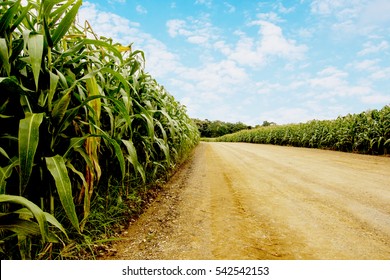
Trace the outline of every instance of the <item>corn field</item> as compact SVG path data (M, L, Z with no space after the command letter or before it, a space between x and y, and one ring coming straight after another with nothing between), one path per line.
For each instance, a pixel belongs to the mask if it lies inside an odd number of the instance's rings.
M357 114L352 114L332 120L315 120L305 123L262 127L257 129L248 130L244 130L217 138L217 141L234 142L243 142L280 145L302 147L327 149L339 151L378 155L390 154L390 106L386 106L379 110L371 110Z
M187 115L185 107L178 102L144 70L145 60L143 51L132 49L132 45L124 46L96 35L87 22L80 27L75 21L82 0L60 0L22 1L1 1L0 30L0 252L2 259L43 259L71 257L71 252L77 245L74 240L91 240L91 224L102 213L109 215L110 206L119 204L133 194L135 190L145 189L155 181L165 177L193 148L199 141L199 134L195 125Z

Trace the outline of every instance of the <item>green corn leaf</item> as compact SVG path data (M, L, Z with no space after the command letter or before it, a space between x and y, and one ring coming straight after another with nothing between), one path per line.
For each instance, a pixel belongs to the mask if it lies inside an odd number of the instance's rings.
M125 145L127 149L128 153L128 157L127 158L131 163L136 171L140 174L144 182L146 181L145 172L138 160L137 152L132 141L130 140L123 140L122 138L122 141Z
M0 19L0 32L1 36L4 36L6 31L9 27L12 20L17 12L20 5L20 0L18 0L4 13Z
M37 221L39 226L39 231L44 242L48 239L48 227L46 218L44 213L37 205L25 198L20 196L9 195L1 194L0 197L0 203L14 203L22 205L30 210L34 217Z
M36 88L37 91L38 89L38 84L41 67L44 45L44 36L40 34L30 34L28 41L28 50L30 58L30 61L34 77Z
M68 238L68 236L65 229L64 228L54 216L49 213L45 212L44 213L44 214L46 218L47 221L51 224L57 228L62 232L63 232L66 237Z
M108 134L99 128L100 127L94 126L101 134L92 134L87 137L99 137L103 138L114 148L115 154L120 166L122 176L122 180L124 179L125 173L125 161L123 153L120 146L115 139L113 139L107 135ZM80 152L80 148L82 147L78 147L78 152ZM76 145L73 146L76 147Z
M74 149L77 152L81 155L89 168L94 172L94 166L92 161L86 151L84 146L75 146Z
M51 72L49 72L50 80L50 87L48 97L48 110L51 111L52 111L52 101L58 84L59 78L59 76Z
M40 113L38 114L31 114L24 119L20 120L18 140L19 140L19 149L20 171L20 192L27 184L29 180L32 170L35 153L38 145L39 139L39 127L42 122L44 114Z
M156 138L155 140L158 145L163 152L166 160L167 160L168 167L170 164L170 153L168 144L162 139L160 138Z
M120 114L120 118L121 116L127 123L130 126L132 122L132 116L130 116L128 111L122 101L116 99L109 96L97 95L93 96L91 96L87 98L81 103L79 107L86 106L88 106L88 103L92 100L99 98L105 99L109 100L114 103L114 106L111 108Z
M119 163L121 171L122 176L122 180L124 179L125 173L125 162L122 150L121 149L119 144L113 139L107 137L106 140L108 140L108 141L114 149L116 157Z
M64 233L64 235L68 238L66 231L64 228L58 221L54 216L49 213L45 212L43 212L48 223L49 223L57 228ZM30 211L26 208L22 208L20 209L10 213L9 214L15 213L13 214L19 214L19 218L23 219L24 220L29 220L33 218L34 217ZM39 227L38 229L38 235L39 233Z
M72 188L70 180L65 164L64 160L61 156L57 155L53 157L45 157L47 167L54 179L61 203L63 207L68 218L77 231L80 232L79 223L76 212L72 194Z
M51 113L51 115L54 124L59 124L62 120L64 117L68 107L71 100L71 95L69 90L65 95L62 96L60 100L58 100L53 109Z
M118 49L115 46L111 45L110 44L103 41L96 40L90 39L84 39L84 44L90 44L92 45L104 47L110 51L116 56L120 59L121 63L123 60L123 59L122 55Z
M6 151L1 147L0 148L0 154L4 156L5 157L10 160L10 159Z
M54 6L55 5L60 3L64 1L62 0L46 0L42 1L40 12L41 12L40 16L43 17L44 17L50 14L51 11Z
M10 30L12 32L14 31L25 18L27 14L30 10L31 6L31 3L28 3L26 7L23 8L21 13L14 23L13 24Z
M71 163L70 161L67 161L66 166L74 173L79 176L83 183L83 186L86 188L88 188L88 185L85 178L84 174L76 169Z
M51 24L53 24L57 22L61 17L66 10L71 6L74 1L75 0L69 0L67 3L63 4L59 7L54 10L50 15L51 20ZM63 2L63 0L59 1L57 2Z
M46 17L44 17L43 22L44 32L47 44L50 48L53 48L54 44L53 46L53 41L50 33L50 29L49 29Z
M70 139L70 144L63 156L64 159L66 159L71 152L71 151L76 149L82 147L85 142L86 138L90 137L87 135L83 137L75 137Z
M0 229L5 230L9 230L14 232L18 235L25 236L36 236L40 235L40 231L39 226L37 223L31 221L20 219L15 219L15 220L10 222L10 223L0 225Z
M11 68L9 61L9 55L7 43L5 39L4 38L0 38L0 59L1 65L2 65L0 70L4 70L7 76L11 75L10 74Z
M129 82L119 73L110 68L105 67L100 70L102 73L106 72L112 75L122 84L124 88L127 93L130 92Z
M53 33L51 37L52 38L53 46L55 46L62 38L68 31L75 19L79 9L82 3L82 0L78 0L74 5L66 14L58 25L56 29Z
M19 160L14 160L12 163L7 166L3 167L0 167L0 194L5 194L6 192L6 179L10 177L12 173L13 168L14 168L19 165Z

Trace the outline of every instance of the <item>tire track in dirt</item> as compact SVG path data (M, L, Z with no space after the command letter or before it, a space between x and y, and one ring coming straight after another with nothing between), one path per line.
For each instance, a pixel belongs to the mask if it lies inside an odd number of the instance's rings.
M359 155L320 150L239 143L201 143L196 149L193 157L178 171L152 206L129 229L123 240L114 245L117 251L116 259L390 259L390 158Z

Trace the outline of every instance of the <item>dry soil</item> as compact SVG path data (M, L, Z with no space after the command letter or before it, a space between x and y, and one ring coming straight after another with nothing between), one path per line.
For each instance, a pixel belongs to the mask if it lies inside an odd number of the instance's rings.
M141 217L134 222L122 236L123 240L114 244L116 253L111 259L179 259L183 260L200 259L265 259L269 260L278 259L390 259L390 158L311 149L240 143L202 143L195 150L193 155L172 178L158 197Z

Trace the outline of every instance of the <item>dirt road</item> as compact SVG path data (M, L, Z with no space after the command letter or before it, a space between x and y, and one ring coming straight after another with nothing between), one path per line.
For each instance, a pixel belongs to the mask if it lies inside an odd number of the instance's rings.
M201 143L190 160L179 170L153 204L128 230L123 236L124 240L115 244L116 254L113 259L307 259L390 259L390 158L361 155L321 150L240 143Z

